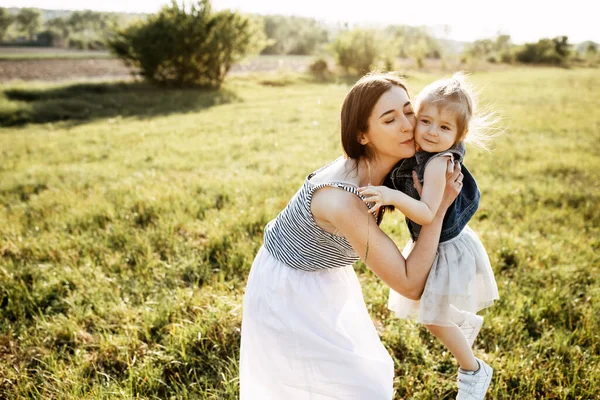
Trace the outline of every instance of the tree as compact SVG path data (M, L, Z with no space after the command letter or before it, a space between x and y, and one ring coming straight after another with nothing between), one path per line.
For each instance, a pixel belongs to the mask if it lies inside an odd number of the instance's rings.
M22 8L16 17L16 21L19 26L20 30L28 35L29 40L34 40L36 34L41 26L41 15L40 10L31 8Z
M515 46L512 43L510 35L499 35L496 39L495 48L498 56L501 62L506 63L514 63L514 50Z
M497 51L503 51L508 50L511 46L511 39L510 35L502 34L497 36L496 40L495 47Z
M515 46L512 45L510 35L500 34L494 39L482 39L474 41L465 49L464 54L469 57L477 59L485 59L493 62L500 61L507 63L513 62L513 50Z
M69 26L66 20L62 18L58 17L47 21L46 24L47 28L51 29L55 31L65 38L69 36L70 31Z
M410 44L405 51L407 55L415 60L419 69L423 68L425 64L425 59L428 54L428 45L426 39L421 37L417 41Z
M391 64L390 58L393 58L393 54L389 50L394 48L390 42L385 40L377 31L370 29L354 29L354 30L342 32L338 35L331 45L338 65L348 72L355 72L359 74L363 74L370 71L375 66L378 61L382 61L388 64Z
M325 44L328 40L328 30L314 19L294 16L268 15L262 18L266 37L271 40L271 44L264 48L261 54L290 54L303 55L314 54L317 50L319 46Z
M600 59L598 56L598 44L594 42L590 41L589 42L585 44L584 51L585 57L587 61L593 64L596 64Z
M7 31L10 26L13 22L14 21L14 17L9 13L7 9L3 8L0 7L0 41L4 40Z
M593 42L588 42L590 43L587 43L585 50L586 57L590 58L594 58L597 56L598 52L598 46L597 44Z
M117 19L115 15L107 13L96 12L87 10L85 11L74 11L69 17L66 22L68 24L71 31L76 33L83 34L87 36L98 36L106 32L117 25Z
M196 86L218 88L234 63L249 53L256 52L262 48L264 36L261 29L248 18L231 11L212 12L209 0L200 0L186 9L174 2L169 6L163 7L159 13L150 17L119 32L108 42L109 48L129 65L136 67L144 78L154 83L179 87Z
M566 36L561 36L553 39L555 51L560 57L562 59L566 59L570 56L571 52L571 46L568 42L568 37Z
M87 10L85 11L74 11L65 21L70 36L69 47L95 49L102 49L106 47L106 42L117 29L119 25L118 16L113 13L104 13Z
M44 43L47 45L57 47L66 47L71 31L66 19L60 17L56 17L45 22L45 31L38 33L37 37L38 43Z
M490 39L482 39L474 41L470 44L466 50L466 52L468 55L478 59L488 57L491 53L495 51L495 46L494 42Z
M384 30L384 35L392 40L397 51L396 55L405 58L409 57L415 59L419 64L419 59L428 58L440 58L442 51L439 41L431 35L426 27L416 27L401 25L389 25Z

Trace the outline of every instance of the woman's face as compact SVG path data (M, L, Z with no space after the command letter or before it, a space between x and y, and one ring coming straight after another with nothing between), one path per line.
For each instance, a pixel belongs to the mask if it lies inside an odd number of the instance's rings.
M393 159L397 161L406 158L412 157L415 153L415 147L413 130L416 123L416 117L411 103L407 93L403 88L396 86L392 86L392 88L383 94L375 105L368 120L368 131L364 133L359 142L364 145L368 145L378 158Z

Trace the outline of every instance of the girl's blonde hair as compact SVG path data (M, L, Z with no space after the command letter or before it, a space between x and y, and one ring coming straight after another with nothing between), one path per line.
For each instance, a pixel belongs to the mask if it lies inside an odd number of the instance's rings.
M477 94L474 88L467 80L464 73L458 71L450 78L436 80L423 89L416 98L416 113L419 114L424 106L429 105L451 112L456 117L457 133L455 144L463 141L488 150L489 141L502 132L497 126L499 119L495 112L476 109L476 102Z

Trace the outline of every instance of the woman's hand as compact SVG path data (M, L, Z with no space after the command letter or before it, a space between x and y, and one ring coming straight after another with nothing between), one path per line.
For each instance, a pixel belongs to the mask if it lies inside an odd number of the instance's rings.
M393 190L385 186L372 186L370 185L366 187L360 187L358 190L360 194L364 197L363 201L366 203L375 203L370 210L372 212L377 212L379 208L383 206L392 204Z
M449 160L447 164L446 179L446 184L442 201L438 210L441 210L444 214L454 201L462 189L463 183L462 184L463 176L461 170L460 163ZM417 173L413 170L412 174L414 187L416 188L420 197L422 192L422 185L418 179Z
M449 160L446 175L446 184L443 197L438 212L443 212L444 214L454 201L460 192L463 186L462 179L463 181L463 175L461 171L460 163ZM420 195L422 186L418 181L418 179L415 180L416 173L413 172L413 181Z

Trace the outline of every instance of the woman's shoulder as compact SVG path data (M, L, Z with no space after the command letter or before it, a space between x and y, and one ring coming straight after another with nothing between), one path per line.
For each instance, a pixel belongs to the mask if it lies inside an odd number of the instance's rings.
M368 211L358 191L359 182L357 174L353 169L352 160L341 157L312 174L308 176L308 181L312 188L311 209L314 215L325 220L329 220L335 216L341 216L351 218Z
M312 199L311 206L311 210L314 216L330 222L342 218L352 219L368 213L368 208L360 197L356 194L342 188L333 186L326 186L316 192Z
M317 185L342 184L356 187L358 184L358 180L356 174L353 174L349 167L350 160L341 157L323 167L322 167L308 176L307 179L312 185Z

